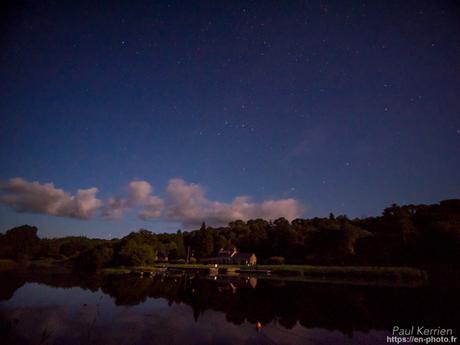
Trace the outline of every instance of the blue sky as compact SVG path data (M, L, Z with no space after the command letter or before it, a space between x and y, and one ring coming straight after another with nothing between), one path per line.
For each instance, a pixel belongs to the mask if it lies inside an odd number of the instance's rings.
M460 196L460 41L459 9L455 2L329 2L175 2L150 3L104 2L10 4L5 8L0 39L0 153L3 200L0 210L0 231L25 223L38 225L42 236L81 234L103 237L120 236L142 227L163 232L191 226L180 215L184 210L173 209L166 189L172 178L184 179L184 188L193 184L195 193L206 195L196 217L225 220L236 208L230 205L236 196L251 196L251 209L242 215L273 215L263 205L264 201L294 200L300 207L291 214L307 217L341 214L352 216L376 215L392 203L431 203ZM78 190L96 187L101 206L87 220L58 215L45 206L40 213L25 202L27 190L12 202L9 180L18 177L27 182L50 183L74 197ZM154 191L150 193L165 202L161 216L142 220L135 215L143 204L129 205L118 219L106 219L102 214L108 198L128 199L128 183L138 180L149 182ZM215 203L226 204L215 211Z

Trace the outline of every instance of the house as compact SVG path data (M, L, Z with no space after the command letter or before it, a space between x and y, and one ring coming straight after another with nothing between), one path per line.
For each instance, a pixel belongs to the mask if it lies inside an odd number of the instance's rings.
M234 253L236 254L232 256L232 259L233 263L241 265L255 265L257 261L257 259L254 253Z
M220 249L217 256L214 257L204 258L200 260L202 263L213 264L225 264L248 265L255 265L257 261L256 255L253 253L243 253L237 252L236 247L232 251Z
M167 254L166 254L162 252L158 252L157 257L157 261L164 262L168 261L168 257Z

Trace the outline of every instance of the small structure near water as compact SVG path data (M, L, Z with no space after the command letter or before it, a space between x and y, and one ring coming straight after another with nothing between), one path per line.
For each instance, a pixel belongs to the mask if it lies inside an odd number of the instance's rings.
M162 252L158 252L157 259L158 262L168 262L168 258L167 254Z
M257 261L256 255L253 253L240 253L234 247L233 251L220 249L218 256L214 257L204 258L200 260L201 263L210 264L224 264L247 265L256 265Z

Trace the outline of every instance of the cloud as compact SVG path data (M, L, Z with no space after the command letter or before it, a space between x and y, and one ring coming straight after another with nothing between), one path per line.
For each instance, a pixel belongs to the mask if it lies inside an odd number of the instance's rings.
M164 207L164 202L161 198L154 196L149 196L149 198L145 201L143 205L145 207L139 211L138 215L141 219L146 220L149 218L156 217L160 217L163 209Z
M129 183L123 195L110 198L103 202L96 198L98 188L81 189L77 191L76 195L72 195L61 189L56 188L53 183L30 182L18 177L0 184L0 203L11 207L18 212L27 212L82 219L88 219L94 216L98 210L102 210L102 216L106 219L120 219L126 211L137 209L139 218L146 220L153 218L159 218L167 221L178 222L187 227L197 226L204 221L213 226L225 225L234 220L245 220L258 218L269 219L276 219L282 217L290 220L300 217L306 209L298 201L292 198L272 200L267 200L260 203L253 202L249 196L238 196L228 203L210 200L206 197L204 188L197 184L189 183L179 178L171 179L166 187L164 199L154 195L152 185L146 181L136 180Z
M145 202L149 197L152 191L152 186L148 182L140 180L136 180L131 182L130 182L128 186L128 200L133 204L139 203L140 204Z
M30 182L18 177L5 182L0 183L0 204L8 205L18 212L24 212L39 213L57 216L84 219L91 218L98 209L102 206L102 202L96 198L98 188L79 189L76 195L71 195L63 190L55 187L53 183L40 184L39 182Z
M301 216L305 209L297 200L291 198L265 201L259 204L251 202L250 196L236 196L231 203L225 203L208 200L205 195L205 190L200 186L196 184L187 184L184 180L175 178L169 181L166 191L166 199L164 217L168 220L181 222L185 226L194 226L199 225L203 220L213 225L223 225L233 220L238 219L245 220L257 218L272 219L283 217L291 220Z
M129 183L127 189L127 196L120 196L107 199L103 214L106 219L116 219L121 217L126 210L139 206L142 208L137 215L142 219L146 219L152 217L159 217L164 205L163 200L156 196L151 195L153 189L150 183L140 180L136 180Z

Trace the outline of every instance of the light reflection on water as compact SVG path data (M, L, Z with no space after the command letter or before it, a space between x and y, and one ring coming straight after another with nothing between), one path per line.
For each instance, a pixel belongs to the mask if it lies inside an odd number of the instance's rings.
M157 276L152 279L142 279L131 277L100 277L93 285L81 282L81 287L70 287L66 277L48 277L40 280L27 278L20 282L12 297L0 302L1 338L12 344L230 344L384 344L392 322L402 322L422 316L422 323L427 321L431 311L417 315L417 310L407 311L391 320L391 313L398 310L398 306L379 311L382 303L390 303L399 293L390 289L339 287L264 281L249 284L236 278L229 282L224 278L213 280L202 278ZM415 302L404 297L420 294L428 298L440 297L425 290L402 291L399 308L413 308ZM262 329L256 330L256 322L262 322ZM453 323L458 317L458 313L450 316ZM439 309L441 300L427 302L437 303ZM433 319L433 323L445 321Z

